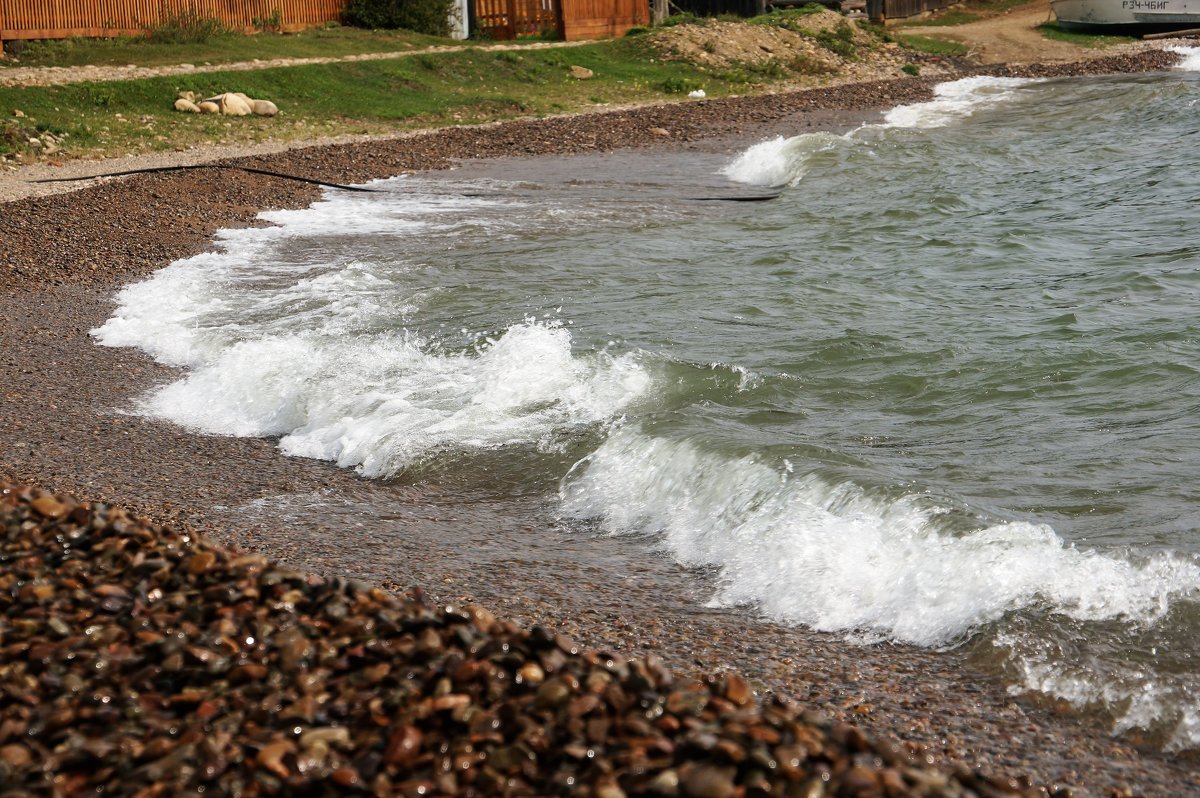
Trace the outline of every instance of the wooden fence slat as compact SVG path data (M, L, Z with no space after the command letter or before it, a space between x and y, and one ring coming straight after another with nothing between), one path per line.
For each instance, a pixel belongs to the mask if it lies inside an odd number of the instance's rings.
M233 30L252 31L256 22L267 21L278 9L281 28L297 30L339 20L346 0L188 0L0 0L0 53L3 53L2 40L64 38L75 36L95 37L134 34L144 32L169 17L194 11L203 17L214 18Z
M0 54L3 40L132 35L143 32L171 17L194 11L203 17L214 18L233 30L251 31L278 10L281 28L291 31L339 20L346 0L0 0ZM476 0L474 26L496 39L508 39L557 29L564 39L571 40L623 35L630 27L650 24L650 0ZM885 0L891 3L915 0Z

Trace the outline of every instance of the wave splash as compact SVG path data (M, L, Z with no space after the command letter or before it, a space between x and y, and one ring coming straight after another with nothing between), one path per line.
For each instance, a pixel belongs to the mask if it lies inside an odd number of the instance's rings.
M1030 79L980 76L938 84L934 89L935 98L927 102L898 106L887 113L883 123L862 126L843 135L820 132L785 138L781 136L754 145L721 170L721 174L736 182L759 186L780 187L797 184L807 174L815 160L822 154L857 145L864 135L890 129L927 129L947 126L976 112L1011 100L1020 87L1037 81Z
M721 605L754 605L773 618L822 630L854 633L868 640L893 640L925 646L947 645L1009 612L1036 604L1081 621L1120 619L1152 624L1176 597L1192 594L1200 587L1200 565L1174 556L1158 555L1134 561L1067 546L1048 526L1019 522L993 524L959 536L945 532L939 519L949 511L920 494L897 497L875 496L850 481L833 482L814 473L794 476L787 464L775 468L750 455L739 459L705 451L691 442L652 438L628 427L616 431L563 482L561 496L564 513L599 523L609 533L647 532L661 535L668 551L685 565L717 567L720 587L714 601Z
M139 347L162 362L188 368L186 376L143 397L137 410L204 433L240 436L277 436L283 453L332 461L371 477L389 477L441 453L519 445L552 449L564 432L612 420L645 393L651 380L638 354L574 353L568 329L552 319L528 319L491 334L466 336L474 342L455 351L409 330L405 322L427 297L405 285L405 264L352 261L341 265L296 263L287 258L286 238L331 235L350 224L356 234L430 228L434 222L395 218L387 212L362 213L357 198L337 198L318 205L316 212L263 215L280 226L222 233L225 250L180 261L119 293L117 314L92 334L102 345ZM393 199L409 215L435 215L461 200Z

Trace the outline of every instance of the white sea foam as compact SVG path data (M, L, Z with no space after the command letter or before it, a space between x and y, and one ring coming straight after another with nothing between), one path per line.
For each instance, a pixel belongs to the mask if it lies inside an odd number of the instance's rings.
M969 116L980 110L1009 101L1015 97L1015 90L1036 81L1035 79L979 76L938 84L934 89L935 99L925 102L899 106L885 114L884 127L926 129L946 126Z
M246 436L279 436L285 453L332 460L371 476L388 476L441 450L497 447L509 444L546 445L560 430L601 422L618 415L648 388L649 378L635 354L575 356L569 331L552 321L528 319L486 339L468 352L444 352L428 339L405 330L404 321L423 299L415 289L405 289L405 263L325 262L309 242L353 230L355 234L423 230L426 235L446 223L446 213L479 202L466 198L389 197L366 214L359 198L339 196L304 212L289 211L265 215L276 227L224 232L221 251L178 262L120 293L117 314L93 334L103 345L140 347L163 362L188 368L188 375L142 399L140 411L207 433ZM304 250L313 262L289 262L284 244L289 237L306 237Z
M779 187L796 184L808 173L815 155L841 147L859 145L864 133L896 128L926 129L946 126L967 117L981 109L1012 100L1017 88L1035 81L1031 79L980 76L940 84L934 88L934 100L897 107L888 112L883 123L862 126L841 136L823 132L804 134L787 138L781 136L755 144L722 169L721 173L733 181L754 185Z
M526 321L469 354L437 354L426 351L425 341L402 334L344 338L313 335L275 336L234 344L180 381L164 387L143 402L146 412L201 431L242 436L281 435L280 447L285 453L335 461L339 466L356 467L366 476L388 476L440 450L541 443L556 430L603 421L617 414L647 388L648 378L633 356L580 358L573 356L566 329Z
M1038 603L1077 619L1133 618L1150 622L1165 612L1170 600L1200 587L1200 565L1175 557L1159 556L1140 562L1070 548L1048 526L1025 523L997 524L960 537L939 532L936 512L921 508L915 499L875 499L850 482L832 484L812 474L795 477L750 457L735 460L705 451L690 443L653 438L626 427L613 433L600 449L576 467L562 487L563 508L570 516L598 521L610 532L648 531L661 534L666 548L683 564L718 568L721 588L713 600L722 605L755 605L771 617L829 631L840 631L924 645L944 645L1011 610Z
M845 137L827 133L813 133L787 138L781 136L754 145L721 170L721 174L736 182L752 185L778 187L798 182L807 173L809 161L814 154L831 150L846 143Z
M1183 56L1183 60L1178 64L1176 68L1183 71L1200 71L1200 47L1179 46L1169 46L1169 50Z

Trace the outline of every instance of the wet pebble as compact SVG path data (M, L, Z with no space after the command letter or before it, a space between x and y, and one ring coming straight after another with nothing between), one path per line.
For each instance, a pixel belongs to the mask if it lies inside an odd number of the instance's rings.
M202 537L148 524L116 507L84 505L28 487L0 487L0 557L10 565L0 597L5 627L0 688L11 699L0 706L0 766L7 790L50 793L175 794L203 789L219 794L265 795L370 792L382 795L588 794L605 798L628 796L875 795L902 796L1045 795L1021 780L992 778L965 768L947 772L896 763L895 744L875 742L855 726L829 723L776 695L759 705L745 680L737 674L714 674L679 682L654 657L630 662L617 653L585 650L542 629L526 630L477 608L437 610L417 590L398 597L360 583L316 578L210 545ZM112 615L105 602L123 602L124 611ZM541 663L554 651L552 678Z

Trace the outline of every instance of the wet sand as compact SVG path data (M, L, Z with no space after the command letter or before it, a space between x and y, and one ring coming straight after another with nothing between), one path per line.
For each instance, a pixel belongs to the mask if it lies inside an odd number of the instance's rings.
M1014 698L972 658L987 656L968 648L940 653L900 646L857 647L838 638L762 622L744 611L706 609L707 575L684 572L644 542L575 537L540 515L537 504L439 489L438 485L373 483L323 462L281 457L269 441L201 436L124 412L136 396L175 374L138 352L95 347L86 334L112 312L111 295L121 284L209 246L215 228L252 224L259 209L306 206L320 194L314 188L240 172L216 171L139 176L66 194L0 204L0 275L0 478L37 483L93 500L121 502L158 519L203 529L216 539L321 574L360 577L394 589L420 584L436 601L476 601L514 620L547 624L593 646L660 655L677 671L737 669L761 691L783 692L835 718L850 720L874 735L909 740L925 746L930 759L1030 778L1047 786L1069 785L1079 794L1181 795L1200 791L1191 761L1110 737L1098 722L1032 699ZM344 183L392 175L411 169L444 168L457 159L609 150L627 146L732 148L777 132L845 128L895 105L929 97L930 84L915 80L798 94L448 131L423 137L288 152L247 161L254 166ZM1090 69L1112 72L1161 68L1164 62L1134 59ZM363 518L363 508L391 507L386 519ZM269 497L300 496L279 504Z

